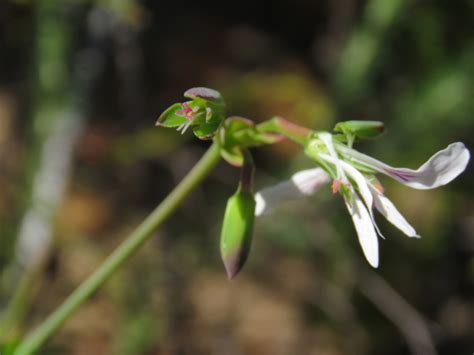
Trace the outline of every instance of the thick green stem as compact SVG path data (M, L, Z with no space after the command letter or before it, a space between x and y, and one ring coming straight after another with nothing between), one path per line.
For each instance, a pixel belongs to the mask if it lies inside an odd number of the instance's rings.
M123 243L119 245L116 249L91 276L82 283L49 317L40 324L38 328L28 335L16 350L14 355L26 355L34 352L57 331L60 326L110 278L153 234L156 229L178 208L183 201L202 181L211 171L220 160L220 152L218 146L215 142L202 158L181 182L168 196L137 228Z
M256 126L257 130L261 132L268 132L280 134L294 141L295 142L304 146L306 143L312 131L306 127L300 126L285 119L281 117L275 117L267 121L261 123Z

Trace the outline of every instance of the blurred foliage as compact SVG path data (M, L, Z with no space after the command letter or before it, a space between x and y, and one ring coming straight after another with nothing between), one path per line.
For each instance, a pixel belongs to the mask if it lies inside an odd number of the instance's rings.
M72 291L189 170L208 145L183 134L153 127L158 115L191 86L209 86L222 92L228 105L227 112L261 121L277 114L312 128L329 129L340 119L382 120L389 131L379 139L361 144L358 148L393 165L415 166L452 141L464 141L472 152L474 145L474 7L470 0L409 2L402 0L372 1L241 1L237 3L110 0L54 1L65 21L65 29L43 34L36 32L38 4L33 1L1 1L0 12L0 311L9 303L12 274L6 271L15 260L14 241L28 201L28 177L38 169L33 161L46 126L37 122L51 122L47 111L36 117L38 104L61 110L76 108L87 123L74 149L72 176L52 224L54 238L29 314L11 340L34 326ZM364 262L353 227L341 201L324 190L313 198L284 206L272 215L258 219L248 265L234 281L228 282L220 259L218 238L226 200L234 191L238 180L238 170L223 163L156 235L47 345L44 354L363 354L434 354L430 349L415 351L403 329L405 323L389 311L407 302L425 320L439 354L464 354L473 352L474 240L474 172L472 166L452 184L434 191L414 191L383 179L388 194L423 238L411 241L380 218L387 239L381 241L381 267L374 272ZM313 166L294 145L287 142L255 151L258 188L290 176L296 170ZM60 61L41 69L41 48L68 51ZM38 85L51 88L54 93L43 99ZM394 298L388 286L373 281L382 277L398 295ZM44 82L37 83L36 69Z

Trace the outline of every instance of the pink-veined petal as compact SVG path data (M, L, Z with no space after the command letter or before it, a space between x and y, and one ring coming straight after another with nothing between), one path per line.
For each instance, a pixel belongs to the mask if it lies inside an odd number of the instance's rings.
M373 186L370 186L374 199L374 205L377 210L391 223L409 237L420 238L417 234L415 230L406 220L391 201Z
M255 215L258 216L272 212L275 207L283 202L290 200L297 200L313 194L321 187L329 182L330 178L324 170L320 168L313 168L315 169L303 170L294 174L291 179L263 189L255 195L256 204Z
M349 156L358 161L378 171L391 177L408 186L418 189L430 189L445 185L450 182L465 170L470 158L470 153L462 142L457 142L451 144L446 148L436 153L426 162L416 170L405 168L398 168L392 167L371 157L346 147L338 146L338 148L344 155Z
M379 263L378 244L378 237L370 215L366 207L363 202L355 192L353 195L352 204L345 200L345 203L353 221L358 237L359 242L362 248L364 254L367 260L372 267L377 268Z

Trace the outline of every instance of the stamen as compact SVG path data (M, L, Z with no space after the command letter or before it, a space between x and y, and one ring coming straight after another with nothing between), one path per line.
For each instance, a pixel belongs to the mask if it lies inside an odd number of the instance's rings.
M177 111L176 110L176 114L181 115L184 117L189 120L192 120L193 118L194 113L198 111L199 109L199 107L198 106L193 109L190 107L188 103L182 103L182 109Z
M186 123L185 122L184 127L181 133L182 134L184 134L188 128L189 128L192 123L192 121L190 121Z
M376 188L374 189L376 189L382 194L384 194L385 189L384 188L380 182L377 181L371 184Z

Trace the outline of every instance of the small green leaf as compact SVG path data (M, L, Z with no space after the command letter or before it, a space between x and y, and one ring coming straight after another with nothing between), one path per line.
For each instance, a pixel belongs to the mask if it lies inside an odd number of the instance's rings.
M383 122L377 121L346 121L338 123L334 128L334 131L341 133L347 136L351 136L354 138L359 138L364 139L373 138L378 136L384 132L384 126Z

